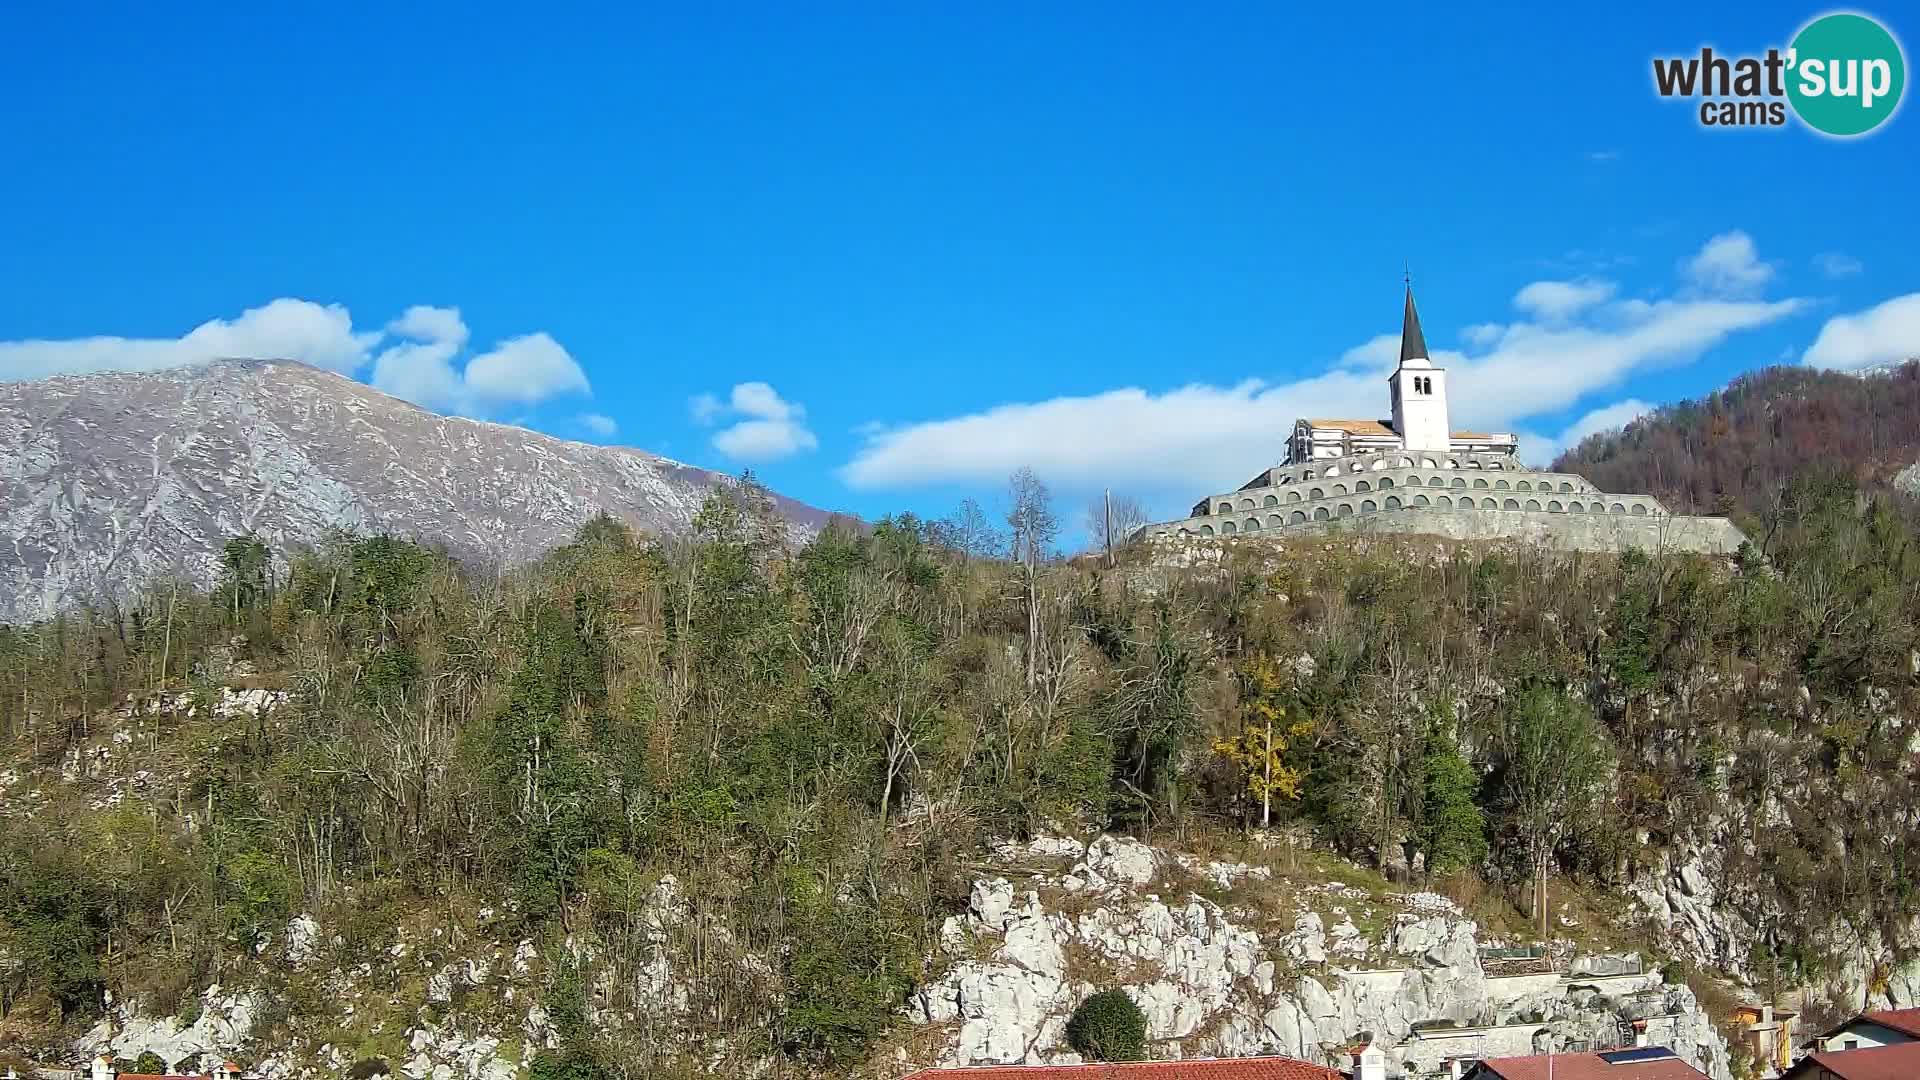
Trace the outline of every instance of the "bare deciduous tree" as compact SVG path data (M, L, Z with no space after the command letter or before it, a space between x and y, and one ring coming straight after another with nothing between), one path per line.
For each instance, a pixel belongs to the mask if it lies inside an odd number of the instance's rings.
M1009 507L1007 520L1011 533L1010 556L1021 568L1028 618L1026 679L1031 687L1038 678L1040 626L1040 605L1038 591L1039 565L1046 557L1059 529L1050 491L1031 469L1023 466L1009 477Z

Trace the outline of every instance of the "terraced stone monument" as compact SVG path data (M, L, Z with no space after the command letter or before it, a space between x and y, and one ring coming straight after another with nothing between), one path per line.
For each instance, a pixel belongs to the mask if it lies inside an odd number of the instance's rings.
M1298 419L1293 427L1283 464L1262 471L1237 490L1201 498L1186 519L1145 526L1138 535L1151 540L1280 537L1342 530L1431 535L1463 540L1518 538L1572 550L1617 551L1632 548L1724 554L1735 552L1746 538L1728 519L1674 514L1650 495L1603 492L1579 475L1532 470L1519 461L1516 435L1452 431L1449 422L1445 370L1430 363L1410 285L1406 294L1399 364L1389 378L1393 415L1383 420Z

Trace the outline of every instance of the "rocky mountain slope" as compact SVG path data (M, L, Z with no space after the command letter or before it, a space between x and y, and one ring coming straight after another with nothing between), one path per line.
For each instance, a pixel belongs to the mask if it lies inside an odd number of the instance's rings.
M0 384L0 622L35 619L72 605L125 595L145 582L176 574L203 586L212 582L218 548L230 536L253 532L277 552L319 540L331 529L391 533L444 546L465 560L487 563L528 559L569 538L581 523L604 511L647 531L668 532L685 527L711 488L727 477L636 450L564 441L521 428L435 415L346 378L290 361L224 361L200 367L141 374L112 373ZM782 498L778 507L802 536L814 531L828 514Z
M1141 1006L1155 1058L1284 1055L1335 1064L1362 1033L1386 1051L1392 1076L1443 1077L1451 1058L1630 1044L1637 1036L1670 1048L1717 1080L1733 1076L1729 1047L1703 1003L1604 927L1562 912L1552 962L1501 959L1513 944L1443 894L1395 887L1370 870L1298 846L1298 835L1276 834L1205 852L1102 833L998 842L978 861L964 910L944 920L925 978L898 1011L899 1023L859 1076L896 1077L920 1066L1080 1062L1065 1032L1073 1008L1098 988L1120 987ZM238 1056L267 1078L387 1075L415 1080L513 1080L563 1041L550 986L571 971L583 985L579 1023L626 1029L649 1024L683 1042L703 993L702 958L683 944L702 933L692 883L667 874L630 898L640 943L624 978L603 944L584 934L530 937L506 901L443 902L389 918L302 910L267 932L230 984L201 987L168 1012L145 1000L110 998L101 1018L65 1044L26 1007L0 1019L0 1060L11 1045L53 1060L150 1057L177 1069ZM0 771L0 822L33 817L78 798L101 812L147 813L175 781L154 771L150 748L171 725L198 720L259 725L294 707L287 691L222 689L203 698L187 693L149 697L97 718L92 737L40 771ZM778 1063L746 1038L707 1042L716 1073L770 1075ZM772 972L768 956L749 955L747 967Z

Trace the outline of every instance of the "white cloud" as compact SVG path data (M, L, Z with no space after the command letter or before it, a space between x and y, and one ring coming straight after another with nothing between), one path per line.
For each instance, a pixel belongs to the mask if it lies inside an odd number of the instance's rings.
M1823 252L1814 256L1812 261L1815 267L1822 275L1831 279L1837 279L1860 274L1865 268L1859 259L1840 252Z
M388 324L388 332L400 336L422 341L446 341L463 346L470 334L458 308L446 308L423 305L415 305L407 309L401 317Z
M1590 411L1573 422L1556 437L1541 440L1527 456L1527 460L1544 464L1550 462L1561 453L1574 447L1591 435L1622 428L1632 421L1650 413L1655 406L1636 398L1629 398Z
M1711 238L1684 266L1687 276L1697 288L1711 295L1740 297L1755 295L1773 277L1774 268L1758 258L1756 245L1748 234L1738 229Z
M512 405L533 405L559 395L592 393L585 373L560 344L544 332L509 338L460 367L455 362L469 342L469 331L458 308L414 305L381 330L356 331L347 308L282 297L228 320L213 319L174 339L133 339L118 337L0 342L0 379L33 379L59 374L105 371L150 371L229 358L292 359L352 376L366 369L366 381L377 389L436 410L486 416Z
M618 433L618 424L614 419L603 414L589 412L581 414L576 418L580 425L596 437L603 438L610 438Z
M591 394L591 388L584 371L560 344L543 331L500 341L493 349L469 360L464 372L465 385L475 400L488 407L509 404L532 405L556 396L568 394Z
M756 381L734 385L725 403L712 394L699 394L690 401L690 411L696 423L707 426L728 418L735 421L712 437L712 445L728 457L741 461L770 461L818 448L817 437L804 423L805 411L799 404L786 401L768 383Z
M107 371L150 371L236 357L295 360L347 374L361 368L381 333L355 333L348 309L336 304L326 305L290 298L281 298L245 311L237 319L211 319L178 338L130 338L111 336L58 340L0 341L0 379L29 380L55 375Z
M1398 334L1382 334L1347 350L1320 373L1285 384L1251 379L1233 386L1192 385L1159 392L1131 386L1097 394L1004 404L978 413L880 428L865 434L865 443L839 471L844 481L859 490L902 489L946 483L992 485L1020 466L1027 465L1062 490L1095 490L1108 486L1171 497L1224 488L1279 460L1294 419L1305 416L1379 417L1389 406L1384 374L1397 356ZM1529 418L1555 414L1644 370L1691 361L1733 334L1776 322L1804 309L1807 301L1716 298L1602 300L1586 305L1553 304L1536 291L1533 311L1574 312L1568 319L1478 324L1467 335L1468 351L1436 350L1433 361L1449 370L1453 422L1462 429L1524 432ZM1524 440L1523 455L1537 461L1598 427L1624 422L1641 403L1629 401L1594 410L1558 435Z
M700 393L689 401L689 411L695 423L701 426L710 426L720 417L725 414L726 406L719 398L710 393Z
M1544 280L1531 283L1521 289L1515 296L1513 302L1517 309L1546 321L1562 321L1609 299L1614 295L1617 287L1613 282L1599 280L1561 281Z
M435 410L478 416L492 415L509 406L527 406L567 394L590 395L591 387L583 370L559 343L544 332L506 339L457 368L454 361L469 340L469 332L457 309L414 306L386 327L393 338L408 339L387 347L375 357L369 382L377 389Z
M1855 369L1886 363L1897 363L1920 355L1920 291L1896 297L1864 311L1829 319L1802 358L1805 363L1822 368Z

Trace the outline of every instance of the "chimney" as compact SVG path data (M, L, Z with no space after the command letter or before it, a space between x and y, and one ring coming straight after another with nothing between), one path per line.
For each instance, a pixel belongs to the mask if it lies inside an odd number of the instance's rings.
M1352 1080L1386 1080L1386 1062L1384 1052L1369 1038L1365 1045L1352 1051Z
M118 1072L111 1059L103 1054L92 1060L90 1071L89 1080L116 1080Z

